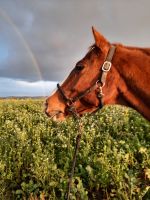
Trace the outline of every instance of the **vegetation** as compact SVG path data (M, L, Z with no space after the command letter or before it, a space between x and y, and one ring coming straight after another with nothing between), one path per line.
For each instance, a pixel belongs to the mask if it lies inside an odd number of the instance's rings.
M43 111L43 99L29 99L21 100L10 99L6 100L0 100L0 200L28 200L46 200L65 199L65 195L67 190L68 175L69 175L75 146L78 127L77 122L71 118L62 123L57 123L52 121L46 117ZM150 200L150 123L148 122L135 111L119 106L107 106L93 115L87 115L82 118L83 128L83 133L74 176L73 181L71 195L71 200L79 199L84 200L88 199L127 200Z

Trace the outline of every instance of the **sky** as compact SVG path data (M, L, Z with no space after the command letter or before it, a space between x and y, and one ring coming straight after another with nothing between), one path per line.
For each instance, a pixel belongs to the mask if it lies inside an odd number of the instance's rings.
M91 28L93 26L99 31L111 42L118 42L126 45L148 47L150 46L150 25L149 21L150 17L150 0L64 0L0 0L0 97L19 96L48 96L55 88L57 82L61 82L69 73L80 59L86 54L88 47L94 43Z

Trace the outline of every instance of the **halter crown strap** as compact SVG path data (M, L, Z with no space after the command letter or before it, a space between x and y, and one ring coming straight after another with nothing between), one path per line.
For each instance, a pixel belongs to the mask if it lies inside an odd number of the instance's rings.
M112 45L110 48L105 61L102 67L102 74L100 78L100 82L102 83L102 86L104 86L106 81L107 73L110 71L112 63L112 59L116 49L116 46Z
M110 48L108 53L107 56L106 60L110 62L111 62L115 52L116 48L116 46L112 45L111 48Z

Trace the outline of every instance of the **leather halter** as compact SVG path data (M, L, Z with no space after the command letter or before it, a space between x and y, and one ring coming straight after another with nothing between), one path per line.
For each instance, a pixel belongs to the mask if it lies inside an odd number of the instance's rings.
M78 116L77 113L76 109L74 105L75 102L81 99L86 95L92 91L98 89L98 93L97 96L100 102L99 107L100 108L104 107L103 106L102 99L104 95L102 91L102 89L104 86L106 81L107 75L111 68L112 63L112 59L116 49L116 46L112 45L111 46L109 50L106 58L103 64L101 69L102 73L100 77L98 79L91 87L87 89L83 92L79 94L79 95L72 98L67 97L59 84L57 84L58 91L59 91L65 102L67 106L67 111L71 113L76 116Z

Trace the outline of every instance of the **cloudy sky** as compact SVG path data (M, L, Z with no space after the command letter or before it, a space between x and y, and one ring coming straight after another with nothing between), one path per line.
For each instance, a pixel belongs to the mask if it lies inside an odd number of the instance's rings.
M94 42L91 31L92 24L111 42L119 42L127 45L149 47L150 45L150 0L64 0L0 0L0 96L35 96L48 95L55 87L57 82L59 82L64 79L74 66L76 62L84 56L89 46Z

